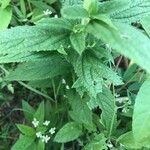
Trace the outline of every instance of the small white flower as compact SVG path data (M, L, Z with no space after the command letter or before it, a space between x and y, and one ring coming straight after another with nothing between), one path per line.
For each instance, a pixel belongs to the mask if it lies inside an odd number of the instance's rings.
M56 129L55 126L54 128L52 128L48 131L52 134L54 134Z
M35 117L32 122L32 123L35 128L38 127L39 123L39 122Z
M48 8L47 10L43 11L44 15L47 15L45 16L50 15L52 14L52 10L51 12Z
M109 143L106 145L110 148L113 148L113 144Z
M43 125L48 126L50 122L51 121L47 121L47 119L43 124Z
M123 108L122 111L124 113L126 113L130 110L127 108Z
M116 98L116 101L120 103L124 103L124 102L128 101L128 97L120 97Z
M62 84L66 84L66 83L65 79L62 79Z
M71 88L67 85L66 84L66 89L70 89Z
M58 18L58 17L57 13L54 17L54 18Z
M42 138L42 133L41 132L37 132L36 134L37 138Z
M40 137L42 138L42 142L48 143L48 142L50 139L51 138L47 135L45 136Z

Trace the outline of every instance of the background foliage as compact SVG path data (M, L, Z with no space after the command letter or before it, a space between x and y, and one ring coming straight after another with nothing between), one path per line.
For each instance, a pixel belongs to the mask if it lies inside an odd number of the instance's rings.
M124 150L137 149L146 150L150 149L150 93L150 81L149 77L150 69L150 24L150 1L148 0L100 0L40 0L0 0L0 104L0 150L50 150L105 150L109 149L116 150Z

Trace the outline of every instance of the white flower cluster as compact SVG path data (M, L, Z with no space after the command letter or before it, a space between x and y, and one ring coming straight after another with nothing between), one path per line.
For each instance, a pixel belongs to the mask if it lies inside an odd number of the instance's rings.
M69 85L67 85L65 79L62 79L62 84L66 85L67 86L65 86L68 91L70 89Z
M44 10L43 12L45 16L51 15L53 12L51 10L47 9L48 10ZM58 15L56 14L55 13L54 18L58 18Z
M53 12L48 9L44 11L43 12L45 16L53 14L51 13Z
M41 133L40 131L36 133L36 137L41 139L42 141L43 142L48 143L48 141L49 141L51 137L47 135L42 135L42 131ZM36 128L39 126L39 122L35 117L32 122L33 126ZM52 136L55 132L56 128L54 127L50 129L49 132ZM43 124L44 126L48 126L50 123L50 121L46 120Z
M50 136L46 135L42 135L42 133L41 132L37 132L36 135L38 139L39 137L42 141L43 142L48 143L49 139L50 141Z

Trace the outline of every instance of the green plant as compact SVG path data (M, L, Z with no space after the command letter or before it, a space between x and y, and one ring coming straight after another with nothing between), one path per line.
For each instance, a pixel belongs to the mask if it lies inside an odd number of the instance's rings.
M150 139L149 98L150 82L149 78L150 68L150 38L149 18L150 12L150 2L147 0L116 0L101 2L97 0L71 1L59 1L62 5L61 10L55 13L47 9L44 13L50 16L42 19L37 19L32 26L27 25L16 27L0 32L0 63L4 64L11 63L17 64L5 71L6 75L3 80L10 81L15 81L51 101L50 107L45 107L43 101L36 112L29 104L24 103L23 109L27 121L30 125L33 119L37 124L41 123L40 129L36 129L29 126L21 125L16 125L22 133L17 143L13 146L13 150L39 149L39 150L51 148L56 149L65 149L64 143L70 143L73 141L74 149L92 150L115 149L139 149L150 148L149 137ZM52 107L52 114L57 129L61 128L56 134L53 142L62 144L56 144L48 142L49 136L44 144L36 138L42 136L36 133L46 134L49 128L43 127L43 123L50 113L45 113ZM121 55L125 56L131 60L130 65L123 70L119 70L119 60L116 66L115 62L118 57L122 59ZM35 115L30 116L26 111L30 113ZM62 121L60 115L64 116ZM36 89L40 87L41 91ZM27 83L21 82L26 80Z

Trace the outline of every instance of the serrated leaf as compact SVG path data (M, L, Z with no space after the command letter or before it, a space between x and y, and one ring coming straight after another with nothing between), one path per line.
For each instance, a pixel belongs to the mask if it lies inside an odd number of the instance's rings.
M11 81L16 80L29 81L34 80L38 80L52 78L59 75L65 74L70 71L70 69L69 71L70 66L65 60L58 55L54 55L48 60L38 61L32 62L32 61L21 64L13 71L9 72L11 73L4 79Z
M71 19L79 19L88 18L89 16L87 10L86 12L86 8L85 10L82 6L78 5L73 5L75 6L68 6L64 7L61 11L61 13L64 18Z
M90 23L87 29L87 31L95 36L99 39L103 40L105 43L111 47L132 60L143 68L150 72L150 64L149 59L150 61L150 55L149 51L150 47L150 41L147 36L146 36L135 28L126 24L119 23L115 23L115 27L116 26L118 30L116 30L101 22L98 21L94 21Z
M54 139L54 141L60 143L64 143L72 141L76 139L82 134L82 130L81 125L77 124L79 123L72 122L68 122L70 123L65 124L57 133Z
M107 136L109 137L115 132L117 123L117 108L115 104L115 99L111 92L108 88L104 87L103 86L103 90L102 93L99 93L96 99L92 99L88 102L88 106L92 109L97 107L99 106L102 111L101 117L101 121L104 126L105 127L107 132Z
M12 14L12 8L8 6L9 7L7 7L4 9L0 8L0 31L1 31L7 28L11 20Z
M45 113L45 109L44 102L43 100L39 105L37 110L36 111L34 115L34 119L35 117L37 121L38 120L40 123L41 125L44 121Z
M23 100L22 103L23 112L26 119L27 120L30 122L33 120L33 116L35 112L34 108L31 107L27 102Z
M149 107L150 103L149 98L150 100L150 88L149 90L150 84L150 79L147 79L143 84L136 98L134 107L133 120L132 126L133 134L135 141L138 141L136 142L143 140L145 138L150 138L150 131L149 133L150 127L150 111Z
M68 20L64 18L43 18L45 19L41 19L41 20L37 22L37 26L50 27L61 28L62 30L62 28L70 30L72 30L73 26L74 26L74 22L70 20Z
M111 19L114 21L118 22L129 23L140 21L143 17L148 16L150 15L150 1L148 0L125 0L127 1L121 0L112 0L114 1L110 1L102 3L101 4L99 8L100 13L102 13L109 14Z
M61 0L61 1L64 6L69 5L73 6L72 5L82 4L83 3L82 0Z
M22 136L21 136L13 146L11 149L12 150L25 150L34 142L35 138L36 137Z
M77 87L84 86L87 90L88 91L90 96L96 98L97 94L101 92L102 92L102 84L103 78L104 78L113 83L116 85L118 85L122 84L122 82L119 76L108 67L100 62L100 60L94 57L93 54L87 51L85 51L87 52L81 55L83 56L78 57L77 61L76 59L75 71L77 74L78 78L78 82L75 83L73 87Z
M0 56L0 63L5 63L20 62L27 62L31 61L33 62L37 61L41 61L45 60L43 61L48 61L52 58L55 57L55 53L49 52L25 52L23 53L13 53L7 54Z
M42 51L56 50L57 49L61 47L59 46L67 47L70 45L69 34L70 34L69 30L53 28L49 27L35 26L22 26L24 27L17 26L19 27L12 28L2 32L0 32L0 54L17 53L25 52Z
M123 11L116 12L110 15L112 16L110 16L113 20L123 22L127 22L129 23L138 21L142 19L143 17L148 16L150 15L150 1L148 0L130 0L130 3L126 9L121 10Z
M35 132L36 133L35 129L34 129L31 127L21 124L17 124L17 128L21 131L20 132L26 136L35 136Z
M74 32L70 35L70 39L73 46L76 51L81 55L82 53L85 49L86 36L84 32L78 32L74 33Z
M70 106L71 104L71 109L72 109L69 113L73 120L79 123L81 123L89 130L94 130L94 128L92 118L92 113L87 104L87 102L89 98L90 97L86 97L82 99L81 98L78 94L73 91L71 92L69 92L68 96L67 96L69 100Z

